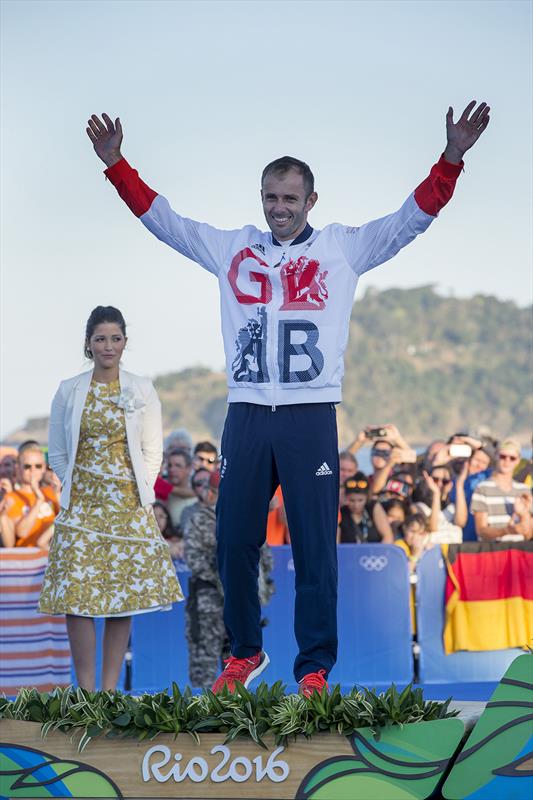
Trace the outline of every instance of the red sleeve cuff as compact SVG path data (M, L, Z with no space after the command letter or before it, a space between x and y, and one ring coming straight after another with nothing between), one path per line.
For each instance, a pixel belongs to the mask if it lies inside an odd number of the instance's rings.
M436 216L452 197L455 187L456 181L462 170L464 165L462 160L460 164L453 164L445 160L442 154L439 160L432 168L429 175L416 189L414 193L415 200L420 209L429 215Z
M171 493L173 487L172 484L160 476L159 475L156 479L154 486L154 491L157 498L162 500L166 502Z
M134 214L138 217L143 216L150 208L154 200L157 196L157 193L144 183L139 176L138 172L130 166L126 159L122 158L119 162L108 168L103 172L106 176L115 187L118 193Z
M454 164L446 160L442 154L440 158L435 166L444 178L456 180L464 169L464 162L462 161L458 164Z
M115 187L118 182L129 174L132 168L124 157L122 159L112 166L104 170L104 174L111 182Z

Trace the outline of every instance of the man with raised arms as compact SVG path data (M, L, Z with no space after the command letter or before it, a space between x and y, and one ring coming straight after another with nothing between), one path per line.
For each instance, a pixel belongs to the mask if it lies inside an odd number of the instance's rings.
M158 238L215 275L219 281L229 394L229 407L222 438L220 491L217 509L218 566L224 590L224 620L230 636L232 654L212 690L234 689L236 680L247 686L269 663L262 644L257 580L260 545L264 542L269 501L281 483L291 538L295 571L295 633L299 650L293 670L303 696L323 688L337 655L337 576L336 543L339 483L339 470L335 404L340 402L343 361L354 294L359 276L394 256L403 247L425 231L451 197L463 165L462 158L489 124L489 106L471 101L455 124L451 107L446 116L447 145L442 156L397 212L355 228L333 223L320 230L312 228L307 219L317 200L312 172L306 163L291 157L281 157L264 168L261 184L262 205L269 231L264 232L251 225L227 232L182 216L172 209L167 200L149 187L121 155L122 125L105 114L90 117L87 132L96 152L108 168L104 172L133 213Z

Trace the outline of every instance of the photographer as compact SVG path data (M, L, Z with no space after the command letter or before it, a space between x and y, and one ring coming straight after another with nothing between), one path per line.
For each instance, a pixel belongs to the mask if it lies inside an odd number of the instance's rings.
M434 466L430 473L423 471L424 483L419 483L414 494L416 508L424 515L427 521L427 526L431 536L431 544L449 544L462 542L462 529L456 522L456 507L450 500L450 493L453 483L450 469L446 466ZM462 476L463 482L467 471L463 468Z
M477 485L490 478L494 453L494 448L489 440L482 441L462 434L458 434L452 437L446 448L452 470L455 474L454 484L450 492L450 502L455 504L455 523L463 528L463 541L477 541L474 516L470 510L471 500Z
M348 452L355 454L360 449L365 446L371 445L371 461L373 472L370 479L372 494L377 495L383 490L395 466L406 463L410 464L416 462L416 453L409 446L395 425L389 423L379 426L366 426L358 435L349 447Z

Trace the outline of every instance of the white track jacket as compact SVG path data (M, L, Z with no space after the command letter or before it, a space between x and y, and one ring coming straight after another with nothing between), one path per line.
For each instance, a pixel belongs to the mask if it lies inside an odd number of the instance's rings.
M131 210L156 237L217 276L220 288L222 323L230 402L247 402L270 406L315 402L340 402L344 356L355 289L360 275L388 260L427 228L450 198L463 165L450 164L441 157L428 176L396 212L358 227L331 224L318 231L309 226L291 243L278 243L270 231L264 232L251 225L238 230L221 230L176 214L166 199L148 187L124 158L104 172Z

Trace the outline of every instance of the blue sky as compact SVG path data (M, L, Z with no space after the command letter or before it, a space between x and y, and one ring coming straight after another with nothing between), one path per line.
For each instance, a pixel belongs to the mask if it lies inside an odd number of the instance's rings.
M216 280L152 238L125 208L105 179L84 129L91 112L120 115L125 131L124 153L149 184L168 197L178 212L226 228L251 223L264 227L259 199L259 175L265 163L286 152L308 161L314 170L320 200L309 221L316 227L335 221L356 225L394 210L425 175L445 145L445 113L450 103L458 113L470 99L487 100L493 109L490 127L466 159L466 169L453 200L430 231L392 261L364 277L358 287L359 298L367 287L413 286L431 282L461 297L483 292L524 305L531 301L532 171L531 3L522 1L316 2L91 1L59 2L3 1L2 8L1 247L1 436L33 416L44 415L59 381L86 368L81 351L87 314L97 303L118 305L129 323L130 343L125 368L152 376L196 364L223 367Z

